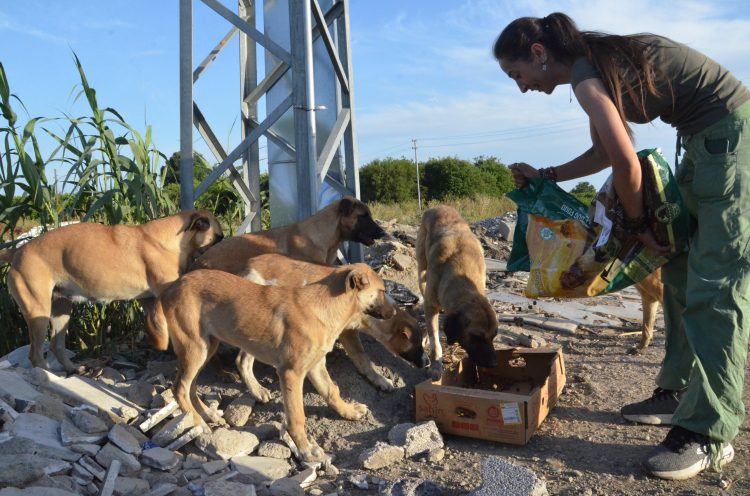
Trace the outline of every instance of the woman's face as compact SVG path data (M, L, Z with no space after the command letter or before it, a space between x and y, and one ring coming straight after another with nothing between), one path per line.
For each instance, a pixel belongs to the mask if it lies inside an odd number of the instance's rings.
M500 60L501 69L512 79L518 84L520 90L524 93L530 90L543 92L547 94L551 94L556 86L551 80L551 76L550 71L544 71L542 68L544 64L540 57L534 56L531 61L518 60L511 62L504 59ZM549 70L552 61L547 61Z

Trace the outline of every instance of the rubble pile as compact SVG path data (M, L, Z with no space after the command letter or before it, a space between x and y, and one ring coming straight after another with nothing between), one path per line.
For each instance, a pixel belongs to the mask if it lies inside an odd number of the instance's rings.
M22 352L0 358L0 488L3 495L19 495L178 496L264 495L269 496L322 494L313 484L319 477L337 479L342 491L345 483L354 488L373 483L373 477L343 474L332 464L333 456L316 463L300 462L296 446L282 424L273 421L251 426L245 425L256 402L245 395L235 399L225 408L229 423L212 426L212 432L204 432L201 426L193 424L192 416L180 410L169 388L167 377L174 377L176 361L151 363L146 371L129 362L115 361L106 366L90 368L86 374L65 377L65 373L27 367L17 358ZM410 454L425 442L424 425L412 427L410 438L401 440L403 447L394 447L403 459L405 450ZM206 393L202 399L209 407L218 408L221 399L218 393ZM442 446L442 439L432 441Z

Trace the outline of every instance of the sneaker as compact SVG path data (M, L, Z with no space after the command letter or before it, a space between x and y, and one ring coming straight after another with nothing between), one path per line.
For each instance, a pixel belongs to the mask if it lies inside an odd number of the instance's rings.
M662 424L670 425L674 413L683 395L684 391L678 391L664 390L660 388L656 388L651 398L640 402L630 404L622 407L621 412L622 416L626 419L634 422L657 425Z
M659 478L669 480L683 480L693 477L708 467L710 463L710 438L704 435L693 432L678 426L673 426L666 438L644 461L644 466L650 473ZM726 442L723 446L720 463L720 467L732 461L734 456L734 451L732 445Z

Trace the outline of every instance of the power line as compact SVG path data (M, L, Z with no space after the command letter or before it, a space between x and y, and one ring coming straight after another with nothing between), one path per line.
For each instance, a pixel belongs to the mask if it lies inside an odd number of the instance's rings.
M360 155L360 157L365 157L383 152L384 151L390 150L393 148L401 147L408 144L409 143L404 143L397 145L378 151L363 155Z
M510 128L502 130L482 133L478 133L462 135L437 137L431 138L418 138L423 141L428 141L446 139L458 139L468 137L474 137L487 136L499 134L503 134L516 133L536 129L567 126L572 125L569 123L578 122L584 120L588 121L588 117L584 117L545 124L541 124L517 128Z
M561 130L551 131L521 136L502 138L491 140L463 143L452 143L440 145L423 145L422 148L433 147L459 146L466 145L479 144L497 142L501 141L521 139L543 135L554 134L575 130L584 129L589 126L579 126Z

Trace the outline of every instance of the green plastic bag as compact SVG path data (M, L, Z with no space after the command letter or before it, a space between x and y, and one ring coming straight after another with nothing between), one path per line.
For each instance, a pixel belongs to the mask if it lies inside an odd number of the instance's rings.
M531 272L525 294L529 297L551 296L569 298L594 296L616 291L637 283L679 253L686 251L689 245L689 215L666 161L658 150L639 151L638 155L642 168L644 209L648 214L647 221L659 245L672 245L675 249L671 256L661 257L624 230L624 212L615 193L611 175L588 207L551 181L538 178L531 178L527 187L512 191L508 196L518 204L518 222L514 236L514 242L508 263L508 270L525 270Z

